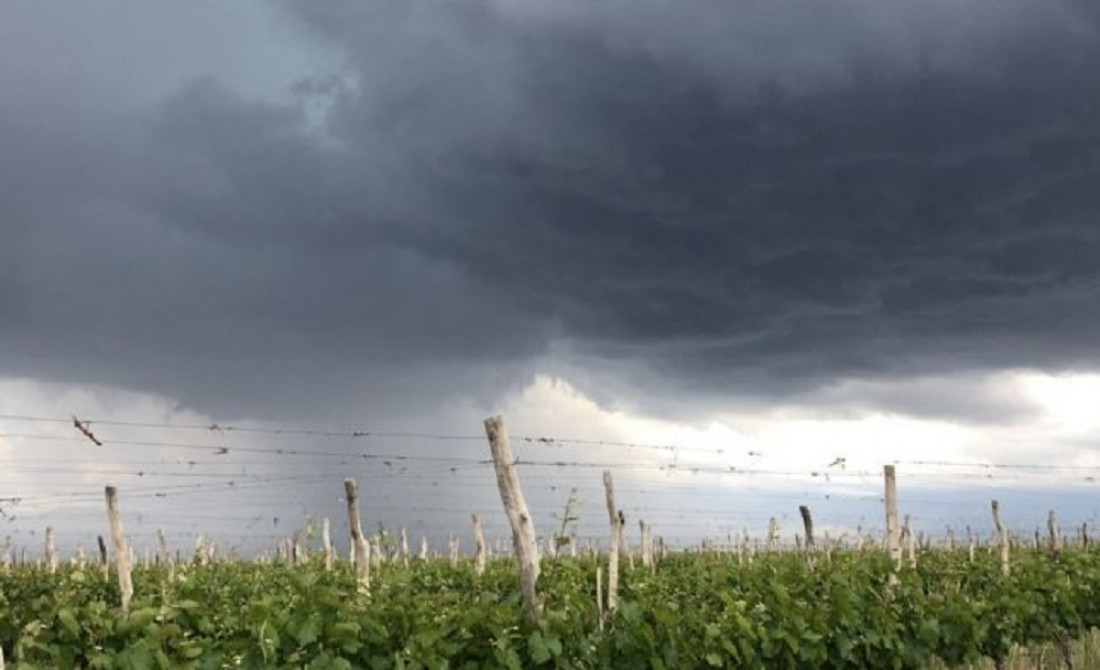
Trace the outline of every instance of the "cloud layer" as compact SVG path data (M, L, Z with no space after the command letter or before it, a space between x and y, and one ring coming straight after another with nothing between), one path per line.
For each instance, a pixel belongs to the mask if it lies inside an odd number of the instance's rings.
M1095 367L1100 289L1100 121L1099 24L1083 5L1029 1L958 3L840 2L827 8L751 2L501 2L250 5L282 30L282 53L260 36L222 59L118 84L117 63L67 51L1 59L0 78L13 92L0 107L0 350L2 375L100 383L161 393L217 417L419 412L446 398L468 395L487 405L540 371L564 372L589 395L674 413L740 398L822 394L831 385L930 376L1005 369ZM937 408L919 390L886 399L897 410L991 417L989 402ZM168 46L122 40L114 59L158 61ZM23 9L22 25L59 26L46 9ZM94 26L75 29L94 55L107 44ZM260 72L268 83L284 72L286 89L245 83ZM258 54L287 53L268 68ZM26 36L7 51L24 55Z

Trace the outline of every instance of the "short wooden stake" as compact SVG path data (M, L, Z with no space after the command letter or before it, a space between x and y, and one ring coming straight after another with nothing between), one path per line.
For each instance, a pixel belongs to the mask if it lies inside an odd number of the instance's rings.
M52 574L56 573L58 560L53 527L47 527L45 533L45 555L48 572Z
M485 539L481 520L479 516L475 514L471 516L476 549L475 566L475 574L479 577L483 575L486 567L487 559L487 547Z
M537 591L537 582L540 570L536 531L523 493L515 463L515 458L502 420L499 416L486 419L484 425L491 452L501 499L512 530L513 546L519 566L521 592L525 605L525 617L529 624L537 623L541 607Z
M1048 528L1051 556L1053 560L1057 561L1061 555L1062 549L1062 538L1056 516L1056 512L1050 509L1048 519Z
M597 563L596 568L596 595L598 618L598 626L600 631L602 632L604 628L604 620L605 616L603 595L602 574L602 566Z
M372 566L379 567L384 563L385 555L382 548L381 539L381 535L376 534L368 538L368 542L370 561Z
M101 569L105 578L107 575L109 563L108 558L108 550L106 544L102 535L97 535L97 542L99 553L99 561Z
M322 519L322 541L324 556L324 563L326 571L331 571L333 567L335 559L335 552L331 538L330 520L327 516Z
M653 566L652 555L652 547L651 530L644 520L639 520L641 551L641 561L644 568L652 570Z
M118 574L118 580L121 596L121 610L124 615L128 615L133 592L133 586L131 576L130 554L123 527L116 488L108 485L105 490L108 514L113 546L115 553L115 561Z
M887 547L895 572L901 568L902 554L901 531L898 514L896 475L895 466L887 464L884 468L886 528L886 537ZM896 577L892 577L891 582L896 581Z
M363 535L358 502L358 488L356 480L348 477L344 482L348 519L357 580L361 587L369 587L370 579L370 550L366 540Z
M799 511L803 521L805 536L804 548L808 565L812 568L814 565L814 560L815 544L813 530L813 523L810 508L806 505L800 505Z
M407 528L403 525L400 532L400 550L403 566L407 569L409 562L409 549Z
M908 565L911 569L915 569L917 565L916 549L917 545L917 540L913 532L910 515L906 514L904 518L904 528L903 533L906 539L906 549Z
M998 534L1000 548L1001 572L1007 577L1010 573L1010 538L1001 520L999 504L996 499L991 502L991 510L996 530Z
M167 546L166 536L163 527L158 527L157 532L157 548L155 560L158 565L168 564L171 560L171 556Z

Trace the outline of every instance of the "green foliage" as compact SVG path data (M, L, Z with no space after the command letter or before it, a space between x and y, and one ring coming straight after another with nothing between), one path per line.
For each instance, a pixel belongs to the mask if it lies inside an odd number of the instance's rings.
M743 565L727 556L680 554L668 556L654 575L643 569L622 573L620 609L600 627L595 601L595 560L561 558L546 569L539 584L545 608L537 626L524 625L514 564L495 560L480 579L467 563L451 569L445 561L414 562L407 570L390 564L377 571L369 594L358 592L352 567L344 562L326 572L320 558L300 566L235 562L137 569L131 613L125 618L118 610L118 588L96 568L65 567L54 574L28 566L0 572L0 642L13 668L193 669L244 668L346 668L447 670L457 668L737 668L772 670L855 668L902 670L973 663L981 657L1005 658L1013 647L1080 637L1100 625L1100 552L1065 550L1057 563L1038 552L1016 552L1011 577L1002 577L996 556L982 553L972 565L963 554L926 551L917 570L902 570L897 584L889 584L889 560L879 553L836 552L811 571L797 554L767 554Z

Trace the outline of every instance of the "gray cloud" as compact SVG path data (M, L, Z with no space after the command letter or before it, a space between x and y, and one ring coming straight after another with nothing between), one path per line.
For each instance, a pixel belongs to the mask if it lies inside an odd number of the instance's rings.
M176 71L171 95L136 105L89 87L95 110L56 103L74 84L58 65L25 61L3 70L22 94L0 108L0 199L5 227L0 373L95 381L156 390L208 412L248 416L331 409L338 399L391 409L465 393L488 400L540 369L571 369L579 386L599 396L604 373L621 374L626 399L681 410L698 398L806 394L838 380L1026 367L1092 366L1100 321L1092 315L1100 284L1100 232L1095 223L1100 175L1098 25L1077 6L1057 3L869 3L852 0L823 8L687 3L339 3L287 5L303 49L322 45L344 60L287 76L287 97L261 97L193 70ZM923 416L933 410L923 397L891 403Z

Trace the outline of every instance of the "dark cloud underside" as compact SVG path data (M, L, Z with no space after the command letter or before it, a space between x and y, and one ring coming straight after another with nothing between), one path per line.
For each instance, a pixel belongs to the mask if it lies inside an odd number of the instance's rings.
M360 389L357 379L409 373L408 394L477 392L491 396L502 377L516 380L566 351L592 368L623 366L659 374L667 393L764 394L803 392L840 379L1033 366L1094 366L1100 291L1100 86L1098 25L1083 7L1059 3L929 4L926 10L849 1L832 12L759 3L453 3L291 5L307 39L341 51L344 69L295 83L299 105L256 101L212 80L188 82L158 105L90 118L74 112L41 117L42 101L0 109L0 200L7 243L0 252L3 373L104 380L152 388L216 411L262 411L282 405L277 389L296 381L315 393Z

